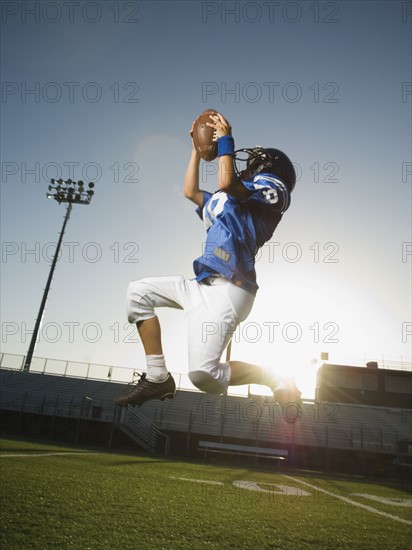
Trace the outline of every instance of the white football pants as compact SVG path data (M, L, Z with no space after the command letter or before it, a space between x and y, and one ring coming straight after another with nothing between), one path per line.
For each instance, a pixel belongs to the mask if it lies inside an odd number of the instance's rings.
M187 318L189 377L192 383L201 390L209 393L220 394L226 392L230 379L230 364L220 362L222 354L240 322L246 319L250 312L254 301L254 296L246 290L238 287L227 280L219 277L209 279L210 284L201 283L178 276L170 277L154 277L146 278L130 283L127 290L127 311L128 321L133 324L156 316L154 310L158 307L168 307L184 310Z

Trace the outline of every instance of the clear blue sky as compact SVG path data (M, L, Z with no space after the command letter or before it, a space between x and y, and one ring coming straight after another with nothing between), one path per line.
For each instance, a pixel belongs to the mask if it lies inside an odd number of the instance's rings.
M180 191L191 147L187 133L192 121L204 108L216 107L231 121L237 147L260 145L281 148L295 161L299 176L291 207L257 264L259 291L255 307L233 347L233 358L279 365L309 361L320 353L364 355L368 359L411 357L411 157L411 3L394 1L286 2L97 2L2 2L2 95L1 112L2 351L26 354L54 249L66 207L45 199L50 177L96 180L96 193L90 206L75 206L66 233L62 256L56 271L35 355L138 368L145 367L140 344L127 342L134 329L126 327L125 290L129 281L151 275L181 274L192 278L192 260L201 254L203 227ZM173 372L187 371L185 321L181 311L161 312L166 359ZM204 189L216 189L215 165L202 165Z

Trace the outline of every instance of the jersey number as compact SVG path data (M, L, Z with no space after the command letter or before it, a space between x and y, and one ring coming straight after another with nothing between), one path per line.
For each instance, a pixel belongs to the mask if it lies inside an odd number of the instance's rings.
M206 230L213 224L219 214L223 213L224 206L227 200L227 194L221 192L218 196L217 201L213 196L205 208L204 216L204 221Z
M278 196L276 190L272 189L266 189L262 191L266 201L267 202L270 204L274 204L278 202Z

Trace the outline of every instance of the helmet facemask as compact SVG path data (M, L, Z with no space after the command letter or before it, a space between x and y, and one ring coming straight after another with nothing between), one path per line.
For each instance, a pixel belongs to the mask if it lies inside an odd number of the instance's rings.
M282 152L276 149L265 149L259 146L257 146L252 149L241 149L236 151L233 159L235 172L239 180L248 181L252 180L254 176L260 173L268 173L276 176L286 183L291 192L294 188L296 180L296 174L290 159Z
M240 180L249 181L257 174L266 171L271 173L271 161L270 157L262 147L257 146L252 149L242 149L235 151L234 162L235 171L237 176Z

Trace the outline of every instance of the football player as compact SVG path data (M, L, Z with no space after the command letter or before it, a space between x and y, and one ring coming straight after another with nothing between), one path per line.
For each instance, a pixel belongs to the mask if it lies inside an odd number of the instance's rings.
M215 394L225 393L229 385L258 384L269 385L280 405L300 401L300 392L294 383L278 380L264 367L234 360L222 361L221 357L239 323L246 319L250 312L258 289L255 270L255 258L258 251L272 236L283 215L289 207L296 176L292 163L284 153L276 149L253 148L235 151L230 123L220 114L211 115L208 125L213 128L218 145L218 191L211 193L199 187L200 156L194 145L184 180L184 195L197 206L197 214L203 221L206 232L203 254L195 260L193 266L196 277L190 280L179 276L146 278L130 283L127 293L127 310L129 323L136 323L146 356L147 372L142 374L139 381L115 401L118 405L142 405L146 400L172 398L175 392L175 383L166 366L161 339L161 328L155 311L159 306L183 309L186 315L188 331L188 360L190 381L200 390ZM193 125L189 135L193 137Z

